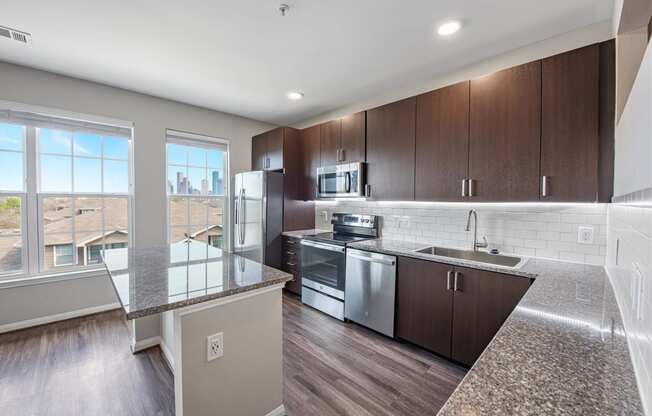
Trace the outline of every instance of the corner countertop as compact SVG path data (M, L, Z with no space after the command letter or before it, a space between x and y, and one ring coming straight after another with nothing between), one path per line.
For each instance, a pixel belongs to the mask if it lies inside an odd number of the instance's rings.
M316 229L304 229L306 230L301 230L289 231L283 232L282 235L285 236L294 238L298 238L300 239L307 235L309 235L321 233L330 232L330 230Z
M193 241L189 243L183 242L162 247L139 249L125 248L105 250L103 254L104 263L128 319L133 319L233 295L292 280L292 275L201 242Z
M382 239L351 244L352 248L484 269L509 274L537 278L491 342L437 415L443 416L458 415L579 415L612 415L617 414L644 415L620 312L608 277L602 267L531 258L518 270L480 266L476 263L437 257L412 252L427 245Z

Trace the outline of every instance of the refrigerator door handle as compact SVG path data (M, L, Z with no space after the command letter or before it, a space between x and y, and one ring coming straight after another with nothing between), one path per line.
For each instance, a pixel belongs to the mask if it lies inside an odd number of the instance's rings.
M241 207L240 208L240 216L246 220L246 213L245 209L246 205L245 200L246 195L244 187L241 191L240 200ZM240 244L244 246L245 240L245 225L243 221L240 221Z

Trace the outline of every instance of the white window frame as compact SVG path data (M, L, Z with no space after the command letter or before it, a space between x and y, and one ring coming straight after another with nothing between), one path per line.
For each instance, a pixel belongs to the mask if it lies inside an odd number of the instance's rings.
M103 266L99 264L87 266L84 258L84 264L76 265L79 260L74 237L74 221L72 221L73 251L74 262L72 266L58 266L54 269L44 270L44 230L41 213L42 202L44 198L53 197L72 198L73 216L75 198L113 198L126 198L128 214L127 221L128 245L133 246L134 237L133 228L133 197L134 193L133 168L133 123L126 121L50 108L0 100L0 122L24 126L23 145L23 161L24 183L22 192L8 192L0 191L0 197L16 196L21 198L22 271L0 273L0 282L6 281L17 282L60 275L72 276L74 278L76 274L82 275L103 270ZM128 172L128 191L124 193L95 193L73 192L74 188L67 193L40 192L39 181L39 158L37 129L42 128L27 124L11 118L12 113L27 113L34 116L61 122L64 126L69 123L70 128L52 128L69 131L84 130L83 125L98 125L118 128L130 132L126 139L128 144L127 166ZM124 162L124 159L104 158L102 152L100 157L91 157L101 162L101 186L103 187L104 160L119 160ZM73 166L75 157L85 157L74 154L74 143L71 143L70 159ZM106 136L127 137L123 135L107 133L99 133ZM74 183L74 170L71 169L71 184ZM76 130L75 125L83 126Z
M172 243L171 238L170 209L170 199L173 197L207 200L205 199L222 200L223 209L222 230L223 237L229 235L230 225L230 208L229 204L230 186L230 141L226 139L169 129L166 129L165 155L164 166L164 182L166 197L166 233L168 245ZM170 194L168 184L168 170L169 166L168 159L168 144L174 144L203 147L209 149L217 146L226 148L226 153L224 171L224 191L223 195L203 195L181 194ZM230 238L224 238L224 244L222 248L227 251L230 249L229 244ZM189 227L197 224L181 224L174 227L179 227L184 226ZM191 218L189 212L187 218ZM187 208L190 209L190 203ZM212 224L204 224L208 226Z

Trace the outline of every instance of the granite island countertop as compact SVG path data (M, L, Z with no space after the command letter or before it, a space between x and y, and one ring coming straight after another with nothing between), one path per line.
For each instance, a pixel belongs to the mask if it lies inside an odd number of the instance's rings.
M644 415L620 313L608 276L602 267L531 258L518 271L461 260L444 258L413 252L428 245L382 239L351 244L352 248L410 257L528 277L535 277L535 281L489 345L439 412L440 416L467 415Z
M127 319L133 319L216 299L225 297L292 280L292 275L201 242L193 241L189 243L183 242L161 247L137 249L129 248L110 249L103 252L103 260L115 290L126 313Z

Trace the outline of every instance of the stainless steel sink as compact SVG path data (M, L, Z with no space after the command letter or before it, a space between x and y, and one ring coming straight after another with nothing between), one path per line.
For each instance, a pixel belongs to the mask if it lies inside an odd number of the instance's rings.
M438 256L447 257L495 265L505 267L515 268L521 263L523 259L519 257L501 255L497 254L491 254L486 252L480 251L463 250L450 248L437 247L433 246L418 250L416 252Z

